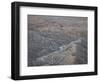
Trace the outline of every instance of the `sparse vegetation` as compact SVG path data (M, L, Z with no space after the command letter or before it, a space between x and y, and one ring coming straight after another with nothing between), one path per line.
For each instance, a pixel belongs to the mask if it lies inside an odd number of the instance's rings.
M87 17L70 17L52 16L43 16L29 15L28 18L28 66L35 66L52 65L63 65L80 64L84 64L88 63L87 60L87 26ZM75 41L77 41L80 40L80 42L75 43ZM65 48L62 47L65 46ZM62 52L61 50L62 48ZM72 43L74 44L71 44ZM66 48L67 47L69 48Z

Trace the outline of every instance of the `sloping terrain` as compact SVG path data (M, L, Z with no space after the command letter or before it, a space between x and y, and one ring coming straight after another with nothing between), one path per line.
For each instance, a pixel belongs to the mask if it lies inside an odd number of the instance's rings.
M28 18L28 66L35 66L52 65L63 65L80 64L86 64L87 62L87 17L67 17L49 16L41 16L29 15Z
M81 43L85 42L84 41L80 39L79 40L73 41L67 45L66 45L59 47L59 50L53 52L47 55L37 58L35 62L33 59L33 64L36 65L41 65L39 66L44 65L65 65L68 64L66 65L77 64L86 64L87 62L87 57L86 53L87 55L86 48L85 46L87 45L82 46Z

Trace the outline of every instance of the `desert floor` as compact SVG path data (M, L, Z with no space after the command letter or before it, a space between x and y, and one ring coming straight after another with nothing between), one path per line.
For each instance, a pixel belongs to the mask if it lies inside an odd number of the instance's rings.
M88 26L87 28L88 18L86 17L73 17L55 16L51 16L33 15L28 15L28 66L42 66L59 65L72 65L83 64L87 64L88 62L87 58L88 60L87 48L88 50L87 43L87 38L88 30L87 32Z

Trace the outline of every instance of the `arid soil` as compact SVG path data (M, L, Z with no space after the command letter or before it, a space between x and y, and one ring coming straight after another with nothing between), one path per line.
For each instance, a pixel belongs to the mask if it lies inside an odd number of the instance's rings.
M72 17L56 16L52 16L34 15L28 15L28 66L42 66L59 65L73 65L82 64L86 64L88 63L88 59L87 48L88 50L87 43L87 31L88 27L87 23L88 21L87 17Z

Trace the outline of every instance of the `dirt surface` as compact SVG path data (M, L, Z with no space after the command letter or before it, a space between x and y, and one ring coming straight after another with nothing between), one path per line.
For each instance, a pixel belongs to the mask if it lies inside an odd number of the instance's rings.
M87 17L72 17L54 16L46 16L38 15L40 16L34 15L28 15L28 66L37 66L54 65L63 65L82 64L86 64L88 63L87 44L87 21L88 21Z

